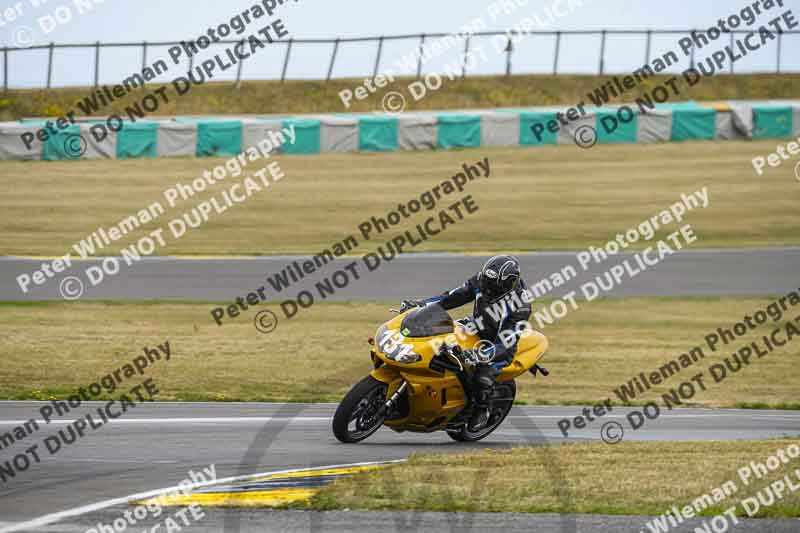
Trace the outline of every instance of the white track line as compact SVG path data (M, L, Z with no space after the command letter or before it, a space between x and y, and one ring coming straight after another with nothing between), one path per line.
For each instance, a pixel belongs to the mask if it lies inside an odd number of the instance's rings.
M271 260L278 261L308 258L312 255L282 254L278 255L236 255L204 256L200 258L193 256L170 255L141 257L142 261L158 262L163 261L267 261ZM755 248L737 248L733 247L721 248L701 248L690 250L681 250L680 253L685 254L712 253L749 253L760 254L764 252L785 252L800 251L800 247L791 245L772 248L759 247ZM400 260L413 260L419 258L453 258L460 259L466 257L491 256L493 252L484 252L480 252L466 254L457 252L426 252L410 253L406 256L399 257ZM62 256L36 255L0 255L0 261L35 261L59 258ZM567 249L563 250L551 250L532 252L519 252L513 255L522 256L573 255L583 250L579 249L572 250ZM110 256L94 256L93 259L72 259L78 262L87 262L98 261ZM719 161L715 158L696 160L697 161ZM344 258L359 256L346 254ZM621 163L625 166L629 163Z
M175 486L138 493L123 497L106 500L99 502L42 516L29 521L17 523L0 528L0 533L7 533L40 528L70 518L102 510L114 506L127 504L131 502L155 497L184 488L197 488L247 480L263 476L328 469L380 465L403 462L406 460L394 460L390 461L368 462L313 467L301 469L292 469L259 473L229 477L208 482L194 483L189 486Z
M711 413L685 414L673 412L671 413L667 412L662 414L661 416L673 418L695 418L714 417L712 418L723 417L748 418L748 413L739 413L735 414L729 413L721 413L717 412ZM758 413L749 415L749 418L779 418L793 420L800 418L800 411L797 415L781 414L766 414ZM507 418L551 418L555 419L568 418L572 416L565 413L565 415L537 415L533 414L528 416L520 415L507 416ZM623 418L627 416L626 414L606 414L603 418ZM577 410L578 414L582 411Z
M332 417L204 417L200 418L138 418L116 419L109 419L108 425L123 424L131 424L148 423L152 424L161 423L186 423L190 424L195 423L262 423L272 421L330 421ZM67 425L72 424L76 420L53 420L48 423L42 419L34 421L41 426L54 425ZM30 421L18 420L0 420L0 425L21 425Z
M301 421L326 422L331 420L330 416L323 417L227 417L145 418L109 419L109 425L126 424L148 424L171 423L179 424L224 423L265 423L271 421ZM800 412L796 415L784 413L777 414L757 413L729 413L711 412L694 414L668 413L663 416L671 418L738 418L797 420L800 416ZM509 415L508 419L555 419L570 418L571 414L566 413L562 415ZM71 425L76 420L53 420L48 423L44 420L34 420L39 425L45 427L49 425ZM18 426L30 422L30 420L0 420L0 426ZM626 414L607 414L604 418L625 418Z

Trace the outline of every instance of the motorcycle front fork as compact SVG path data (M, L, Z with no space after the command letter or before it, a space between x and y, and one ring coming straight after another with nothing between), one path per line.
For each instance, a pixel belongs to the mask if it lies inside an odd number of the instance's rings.
M391 411L397 401L405 390L407 386L407 383L404 379L401 384L391 397L387 400L383 406L382 406L380 414L383 415Z

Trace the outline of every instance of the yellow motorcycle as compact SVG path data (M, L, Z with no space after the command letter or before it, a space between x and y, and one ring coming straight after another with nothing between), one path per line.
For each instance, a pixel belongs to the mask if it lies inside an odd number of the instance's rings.
M400 314L379 327L374 338L369 339L374 370L347 393L336 410L333 420L333 434L342 443L354 443L364 440L384 425L396 431L429 432L443 430L454 440L464 442L478 441L492 433L503 421L511 409L516 393L515 378L528 371L546 376L549 372L538 364L548 346L547 338L540 333L529 330L523 331L513 361L497 375L488 403L490 416L481 427L473 428L469 422L473 412L472 373L477 365L488 364L491 360L483 356L489 351L475 348L485 343L461 322L454 322L446 310L436 303L402 312L394 310Z

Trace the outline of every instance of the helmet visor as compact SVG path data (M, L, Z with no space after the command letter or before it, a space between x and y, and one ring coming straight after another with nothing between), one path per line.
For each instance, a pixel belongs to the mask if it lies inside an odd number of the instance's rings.
M489 300L495 300L504 296L516 288L519 282L519 274L515 272L511 272L502 276L492 277L484 275L481 280L481 290Z

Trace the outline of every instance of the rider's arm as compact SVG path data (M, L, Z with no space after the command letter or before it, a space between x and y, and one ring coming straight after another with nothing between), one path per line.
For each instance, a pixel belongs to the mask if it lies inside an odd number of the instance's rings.
M495 353L492 365L496 368L501 368L510 363L517 350L517 345L522 334L525 330L525 326L528 326L528 320L531 314L531 305L524 302L521 306L517 306L502 322L494 342L494 347ZM500 335L504 330L508 333Z
M456 288L437 296L423 300L424 304L437 303L447 310L459 307L475 300L477 289L477 279L473 276L462 285Z

